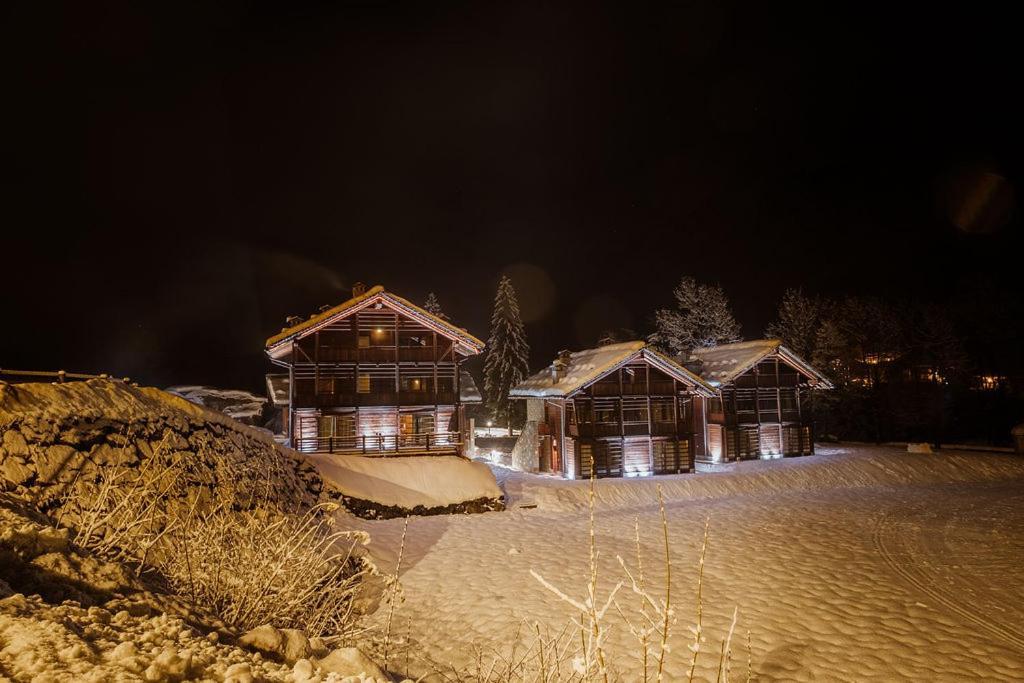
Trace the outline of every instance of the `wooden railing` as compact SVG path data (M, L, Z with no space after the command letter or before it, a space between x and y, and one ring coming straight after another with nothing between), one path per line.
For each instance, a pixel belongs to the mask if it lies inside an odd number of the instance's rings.
M649 390L647 385L644 381L622 383L621 389L619 383L607 382L599 382L592 385L593 395L598 396L642 396L646 395L659 396L672 396L675 389L671 381L651 380Z
M333 436L295 437L294 449L305 452L375 455L393 455L412 452L435 453L455 453L461 445L461 435L456 432L442 432L438 433L386 435L372 435L341 437Z
M294 398L294 405L298 408L327 407L391 406L406 406L455 405L455 394L451 391L438 391L435 398L434 393L429 391L404 391L398 392L390 391L388 392L351 393L325 393L314 395L307 393L297 393Z
M117 378L107 374L102 374L96 375L80 373L71 373L63 370L53 371L39 371L19 370L0 368L0 378L7 377L11 377L24 382L37 380L42 381L47 380L62 383L69 381L95 379L109 379L121 381L128 383L131 381L129 377Z
M619 422L602 423L587 423L572 425L568 425L568 432L570 436L588 437L629 436L644 436L649 434L655 436L671 436L676 434L676 427L674 423L662 422L655 422L651 424L649 430L647 423L627 423L620 427ZM680 429L683 434L688 430L680 423Z

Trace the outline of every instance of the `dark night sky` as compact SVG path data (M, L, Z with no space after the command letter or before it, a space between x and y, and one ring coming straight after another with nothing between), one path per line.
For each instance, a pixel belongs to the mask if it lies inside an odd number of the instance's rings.
M135 3L131 4L14 2L3 9L5 128L0 367L106 371L158 385L193 383L260 388L263 338L279 329L286 314L305 314L345 299L352 280L379 283L419 303L433 289L454 321L485 338L497 277L510 270L523 300L536 368L560 348L592 345L600 328L625 325L646 333L653 309L670 303L672 288L683 273L724 285L747 336L760 336L786 286L824 294L857 293L942 299L979 274L990 273L1006 287L1021 277L1020 211L1008 208L1020 186L1018 31L1015 20L977 2L949 14L935 5L786 8L787 3L688 3L669 6L534 4L361 3L353 5ZM953 224L973 206L983 207L978 219Z

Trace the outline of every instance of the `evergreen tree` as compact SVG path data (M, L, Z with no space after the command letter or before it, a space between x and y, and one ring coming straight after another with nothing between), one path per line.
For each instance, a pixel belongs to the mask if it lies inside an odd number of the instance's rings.
M443 318L448 318L443 312L435 294L430 291L423 305L423 309L435 316Z
M726 295L720 286L702 284L687 275L673 291L678 306L673 309L661 309L656 312L657 331L648 338L652 343L673 354L686 354L695 348L710 347L718 344L738 341L740 337L740 326L733 316Z
M526 377L529 369L528 362L529 349L526 339L516 294L511 281L507 276L502 276L496 295L484 369L484 385L486 401L495 420L506 423L511 436L513 412L509 391Z
M817 331L819 327L822 307L819 301L805 296L800 288L786 290L778 309L778 320L770 324L766 332L767 338L777 338L802 358L809 359L815 348Z

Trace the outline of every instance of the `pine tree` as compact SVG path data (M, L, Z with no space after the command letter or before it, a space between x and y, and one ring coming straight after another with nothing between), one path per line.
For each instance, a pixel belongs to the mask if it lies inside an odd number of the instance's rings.
M430 292L427 297L423 305L423 309L429 313L438 317L447 318L442 309L437 299L436 295L432 292Z
M696 348L708 347L723 343L738 341L740 337L740 326L733 316L726 295L720 286L702 284L687 275L673 291L677 304L676 309L661 309L656 312L657 331L648 339L654 344L671 353L684 355Z
M511 435L513 412L509 391L526 377L529 368L528 363L529 348L526 339L516 294L510 279L503 275L496 293L484 369L484 386L487 403L495 420L506 423Z
M786 290L778 309L778 320L769 325L765 335L770 338L778 338L798 355L806 359L810 357L815 347L815 336L819 327L822 307L820 302L805 296L800 288Z

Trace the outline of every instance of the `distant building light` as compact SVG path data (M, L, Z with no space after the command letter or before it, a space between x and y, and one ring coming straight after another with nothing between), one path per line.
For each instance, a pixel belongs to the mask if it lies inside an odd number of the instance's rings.
M1005 382L1007 377L998 375L980 375L975 378L977 388L983 390L998 390Z

